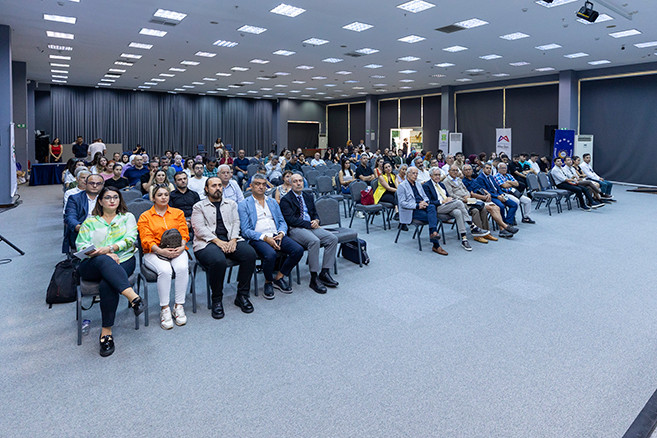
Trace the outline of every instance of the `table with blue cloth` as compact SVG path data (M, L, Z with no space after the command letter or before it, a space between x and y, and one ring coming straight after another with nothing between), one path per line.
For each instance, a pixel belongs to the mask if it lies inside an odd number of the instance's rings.
M61 176L66 167L66 163L45 163L43 164L33 164L31 168L31 174L29 182L29 186L62 184Z

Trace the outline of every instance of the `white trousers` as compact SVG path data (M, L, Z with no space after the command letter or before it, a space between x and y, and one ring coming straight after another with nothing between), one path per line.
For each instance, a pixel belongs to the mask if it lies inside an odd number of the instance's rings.
M529 217L529 213L531 210L531 199L523 194L520 199L514 196L507 193L505 193L505 196L509 199L517 203L520 207L521 204L523 207L522 212L523 210L523 218L527 218Z
M189 265L187 252L184 252L176 258L169 260L164 260L151 253L144 254L144 262L148 268L157 273L157 288L160 302L160 306L168 306L170 303L170 298L171 282L174 271L176 276L174 284L175 292L175 304L184 304L189 277Z

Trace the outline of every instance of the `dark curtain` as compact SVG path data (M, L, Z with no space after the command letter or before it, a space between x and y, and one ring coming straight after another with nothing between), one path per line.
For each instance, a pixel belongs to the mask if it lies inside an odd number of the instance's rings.
M407 99L400 99L400 127L405 128L417 128L421 127L421 98L411 98Z
M204 144L209 150L217 137L222 137L224 144L232 144L235 150L244 149L249 156L257 149L267 150L272 141L272 123L274 102L267 100L256 100L173 94L137 92L76 87L51 87L52 132L57 132L63 143L72 143L77 135L83 135L89 144L94 138L101 137L105 143L122 143L125 150L131 149L138 143L144 146L150 154L161 154L167 149L178 150L184 155L196 154L198 144Z
M358 144L362 138L364 141L366 136L365 127L365 110L366 106L364 102L359 104L350 104L350 136L354 144ZM374 153L375 146L372 151Z
M390 148L390 130L398 128L398 100L393 100L379 101L379 148L381 149ZM401 144L397 144L397 148L401 148Z
M423 146L426 151L430 151L435 155L439 148L439 133L441 125L441 104L442 106L441 96L424 97L423 107L424 105L423 116Z
M502 90L494 90L481 92L463 93L455 95L457 111L457 131L463 133L463 151L466 155L484 152L490 154L496 147L495 140L496 128L503 128L503 99Z
M610 180L649 185L657 185L657 175L653 158L655 146L657 142L657 125L654 120L657 109L657 75L651 75L628 78L621 78L581 82L581 119L580 130L581 134L594 134L593 151L593 168L601 176Z
M512 128L512 154L525 152L529 154L533 152L550 157L553 152L549 140L545 140L545 125L558 125L558 84L552 85L506 89L506 128Z
M297 148L308 149L314 149L318 148L319 127L319 123L300 123L288 122L288 148L295 151Z
M338 147L344 147L348 139L348 107L345 103L344 105L329 106L327 107L328 115L328 146L335 149Z

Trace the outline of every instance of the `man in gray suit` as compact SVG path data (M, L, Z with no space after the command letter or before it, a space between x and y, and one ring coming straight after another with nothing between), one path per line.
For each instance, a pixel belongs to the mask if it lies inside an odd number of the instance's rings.
M430 236L430 239L433 245L432 251L445 256L449 254L440 246L439 239L439 234L437 231L437 217L436 206L430 203L428 198L421 184L417 181L418 175L418 169L415 167L409 167L406 175L406 179L398 187L397 192L400 224L410 224L413 220L417 220L428 223Z

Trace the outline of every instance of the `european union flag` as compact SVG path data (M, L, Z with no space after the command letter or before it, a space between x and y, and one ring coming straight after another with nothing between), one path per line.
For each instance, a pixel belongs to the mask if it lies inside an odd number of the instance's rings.
M558 157L562 159L562 160L566 157L572 157L574 152L575 130L556 130L555 133L554 146L553 159Z

